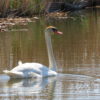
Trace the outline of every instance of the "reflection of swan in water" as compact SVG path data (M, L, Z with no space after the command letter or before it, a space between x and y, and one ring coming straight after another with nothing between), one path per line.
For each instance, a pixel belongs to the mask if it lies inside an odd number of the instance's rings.
M51 34L53 33L58 34L62 34L62 32L58 31L55 27L51 26L50 26L46 28L45 31L45 36L48 53L49 63L49 68L44 65L37 63L23 63L22 65L22 62L19 62L19 65L12 69L11 71L5 70L3 72L10 76L14 78L22 78L37 77L44 77L55 76L57 75L56 68L56 63L53 53L51 41Z
M25 79L21 80L17 79L11 79L10 81L6 82L5 82L6 80L3 81L4 77L1 78L0 83L0 93L1 93L0 95L7 96L11 96L12 99L15 100L17 95L19 98L19 100L21 100L25 98L29 97L33 100L33 98L38 99L36 100L41 100L41 98L46 98L46 100L53 100L55 99L60 100L58 99L63 100L63 94L65 98L65 94L68 95L68 93L70 98L71 96L71 99L74 94L78 96L79 98L79 95L78 88L80 92L81 91L80 95L81 94L83 95L86 91L86 87L87 89L88 84L94 83L96 82L95 86L97 86L97 83L100 84L100 80L96 80L96 78L89 76L82 75L68 74L61 74L57 75L57 76L57 77L42 78L34 79ZM99 87L98 90L99 92ZM1 85L2 83L2 87ZM81 90L80 88L81 86ZM85 87L85 91L84 89ZM72 99L74 100L74 98ZM89 100L91 100L90 98Z
M40 79L42 78L36 79L22 79L24 80L18 79L12 79L7 82L4 86L4 88L5 88L7 89L2 89L6 91L2 91L6 94L11 95L26 96L30 96L34 93L40 93L44 88L45 90L45 87L49 84L54 83L55 80L56 82L56 77L50 77L48 78L44 78Z

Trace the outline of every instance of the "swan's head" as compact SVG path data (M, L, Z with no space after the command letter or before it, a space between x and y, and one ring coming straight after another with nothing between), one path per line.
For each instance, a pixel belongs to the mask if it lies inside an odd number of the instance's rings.
M52 26L48 26L45 30L46 32L58 34L63 34L63 33L59 31L56 27Z

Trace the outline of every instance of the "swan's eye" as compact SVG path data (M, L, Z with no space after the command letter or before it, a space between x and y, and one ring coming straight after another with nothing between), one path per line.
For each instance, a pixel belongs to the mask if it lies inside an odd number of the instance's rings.
M52 29L55 33L57 30L56 28L52 28Z
M63 33L59 31L55 28L52 28L53 32L57 34L63 34Z

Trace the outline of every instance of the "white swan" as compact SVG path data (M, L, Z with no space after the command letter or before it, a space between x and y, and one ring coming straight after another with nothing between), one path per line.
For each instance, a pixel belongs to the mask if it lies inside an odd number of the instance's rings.
M51 26L50 26L46 28L45 31L45 38L48 52L49 66L49 68L44 65L43 65L39 63L23 63L20 61L16 67L9 71L8 70L4 70L3 72L8 75L12 78L22 78L37 77L44 77L55 76L57 75L56 68L56 63L53 53L51 42L51 33L63 34L61 33L63 32L58 31L55 27Z

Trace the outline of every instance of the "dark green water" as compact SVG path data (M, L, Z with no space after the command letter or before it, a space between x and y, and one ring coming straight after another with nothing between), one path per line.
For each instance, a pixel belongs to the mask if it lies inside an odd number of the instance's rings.
M94 10L90 9L92 10L83 11L72 14L73 17L65 20L57 20L46 18L40 18L40 20L38 20L32 23L30 23L26 26L16 26L12 31L0 33L0 100L99 100L100 96L100 42L100 9ZM64 33L64 34L60 36L58 35L53 35L52 37L52 41L55 57L58 65L58 69L57 69L59 74L58 76L54 78L36 79L12 80L8 81L6 76L4 75L2 71L6 69L10 70L11 69L16 66L19 60L23 62L38 62L48 66L48 60L44 36L44 30L46 26L51 25L55 26Z

